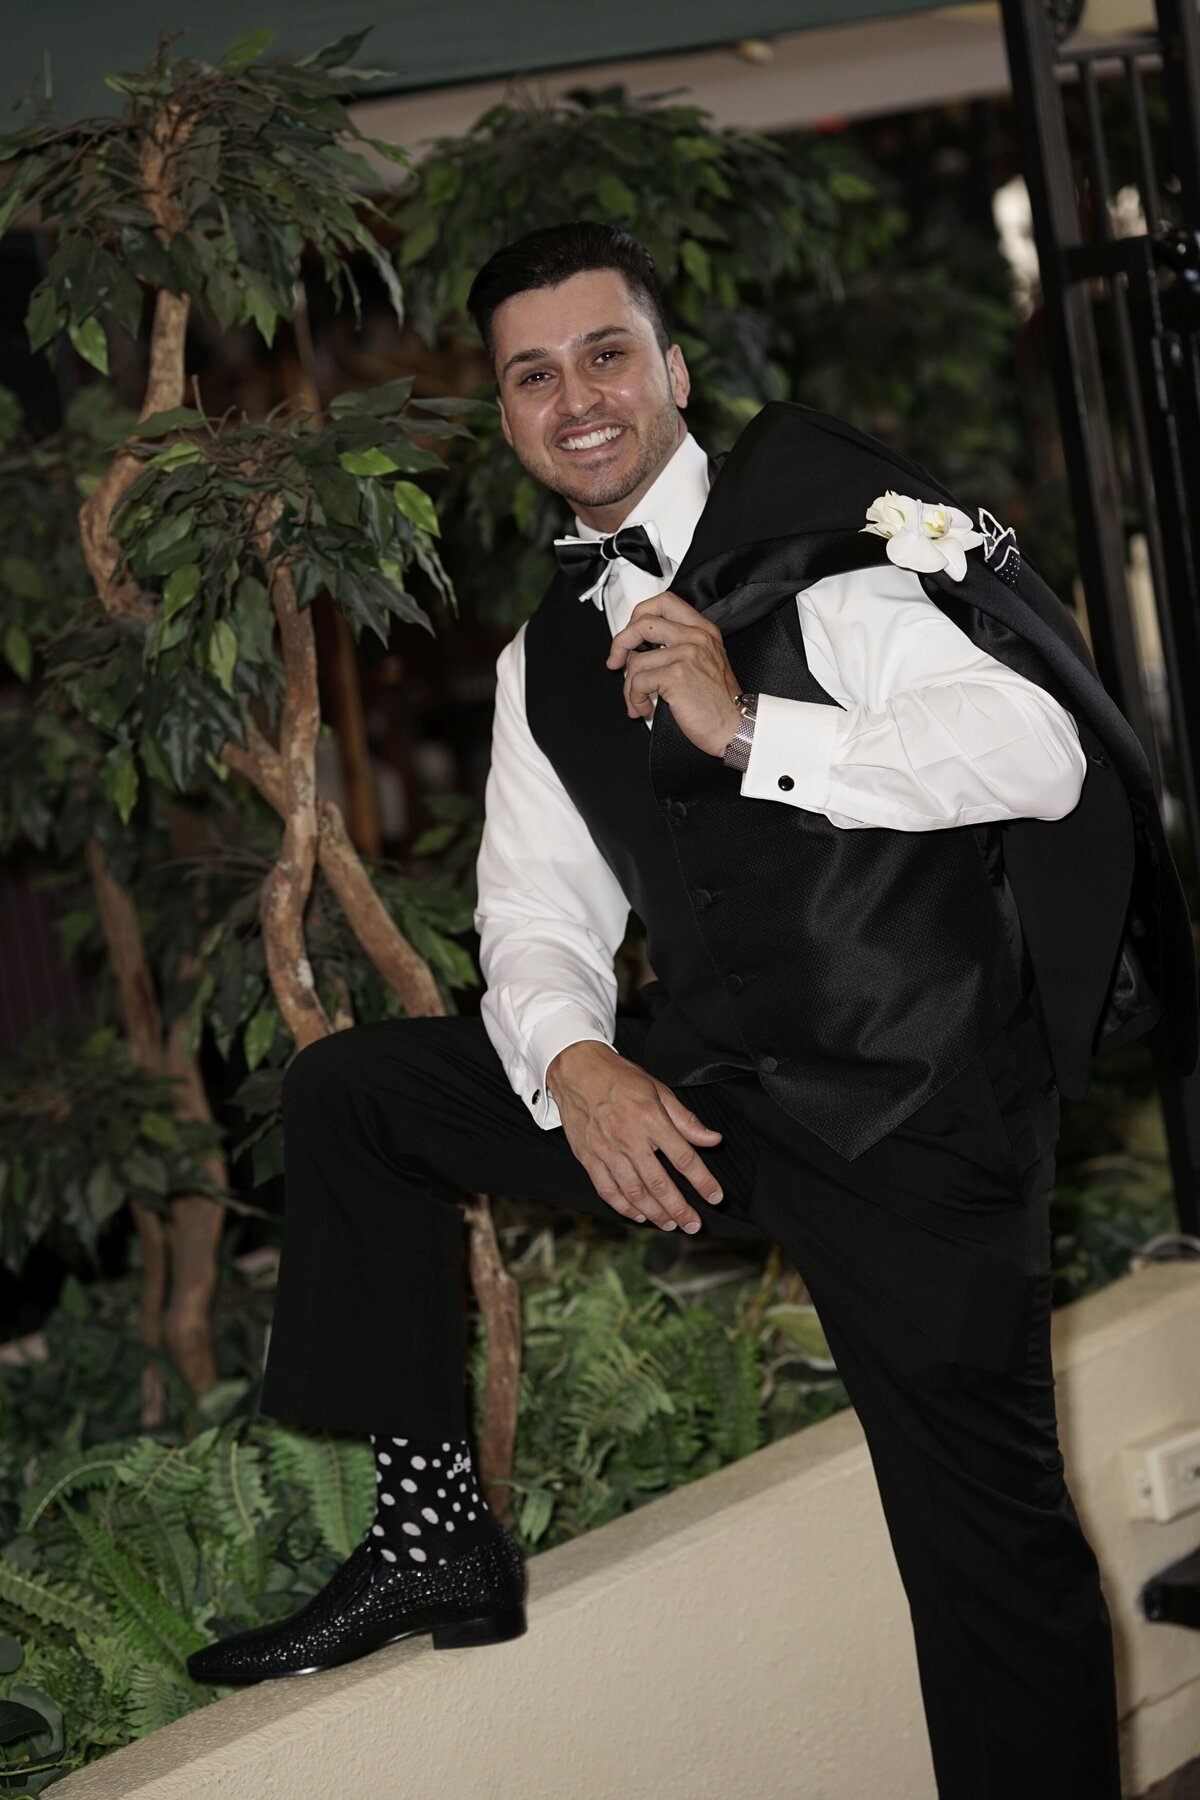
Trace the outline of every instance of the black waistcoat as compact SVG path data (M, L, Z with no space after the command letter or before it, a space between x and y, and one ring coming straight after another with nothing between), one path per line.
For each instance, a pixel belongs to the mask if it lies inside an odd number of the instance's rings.
M646 929L648 957L661 984L644 1058L647 1069L675 1086L712 1080L730 1066L755 1070L770 1096L831 1147L849 1159L885 1135L970 1061L1011 1015L1023 987L994 831L965 828L923 833L834 827L824 816L771 800L742 797L739 775L689 743L661 706L653 730L624 712L621 673L604 667L611 637L605 614L557 579L525 630L526 704L530 727ZM809 671L794 601L726 638L727 652L744 690L835 705Z

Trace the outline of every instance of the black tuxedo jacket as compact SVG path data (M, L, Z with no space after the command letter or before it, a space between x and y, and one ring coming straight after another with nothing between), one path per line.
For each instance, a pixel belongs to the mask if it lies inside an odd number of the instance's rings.
M1085 643L1072 617L1024 556L1015 589L999 578L977 548L960 583L943 574L920 576L926 593L978 646L1054 695L1073 714L1089 764L1080 800L1069 817L1051 822L1021 819L1003 825L1004 857L1047 1027L1059 1087L1071 1098L1086 1093L1093 1052L1152 1031L1171 1069L1188 1072L1197 1056L1196 967L1191 922L1163 830L1148 763L1132 729L1100 682ZM870 503L889 489L968 510L924 469L842 420L795 403L767 404L726 456L712 460L716 475L687 554L671 588L717 624L727 638L785 604L822 576L885 561L886 541L862 531ZM664 743L674 724L662 697L652 738Z

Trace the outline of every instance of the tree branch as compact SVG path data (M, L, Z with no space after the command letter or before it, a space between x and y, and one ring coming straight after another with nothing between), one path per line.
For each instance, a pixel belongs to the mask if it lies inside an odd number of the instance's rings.
M131 580L116 577L119 548L110 533L111 515L142 469L142 461L126 449L118 452L98 487L79 509L78 519L85 560L99 596L109 614L153 618L154 607ZM156 223L156 234L164 246L187 224L176 197L176 178L167 165L188 139L195 123L170 104L156 113L140 149L140 172L144 200ZM190 302L188 296L158 290L151 335L148 378L139 419L181 405L184 397L184 348Z
M341 811L333 801L317 799L318 861L362 948L382 978L399 997L408 1016L440 1016L445 1010L433 975L386 910L351 839ZM286 798L282 761L268 741L251 725L245 747L227 741L219 758L249 781L280 816L286 816Z
M284 828L279 854L261 889L261 912L266 958L272 989L285 1022L300 1049L333 1030L318 996L304 936L304 915L316 867L318 840L315 788L315 756L320 717L315 641L310 610L299 610L290 572L284 560L275 560L269 588L279 630L285 677L280 726L279 763L283 778ZM281 503L273 499L260 513L260 533L264 564L269 561L270 536Z

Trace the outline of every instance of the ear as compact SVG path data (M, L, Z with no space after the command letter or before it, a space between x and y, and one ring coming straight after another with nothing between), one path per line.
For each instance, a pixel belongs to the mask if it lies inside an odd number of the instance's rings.
M673 400L679 408L686 408L690 390L690 376L682 350L678 344L672 342L666 354L666 361Z
M513 444L513 437L503 400L498 397L497 404L501 419L503 435L510 448Z

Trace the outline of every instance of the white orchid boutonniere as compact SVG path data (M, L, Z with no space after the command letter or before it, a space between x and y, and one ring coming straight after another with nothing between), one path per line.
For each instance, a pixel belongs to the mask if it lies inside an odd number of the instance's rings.
M870 505L863 531L887 539L887 555L892 564L924 573L945 572L952 580L961 581L966 573L966 552L983 544L985 539L968 514L943 503L921 501L889 490Z

